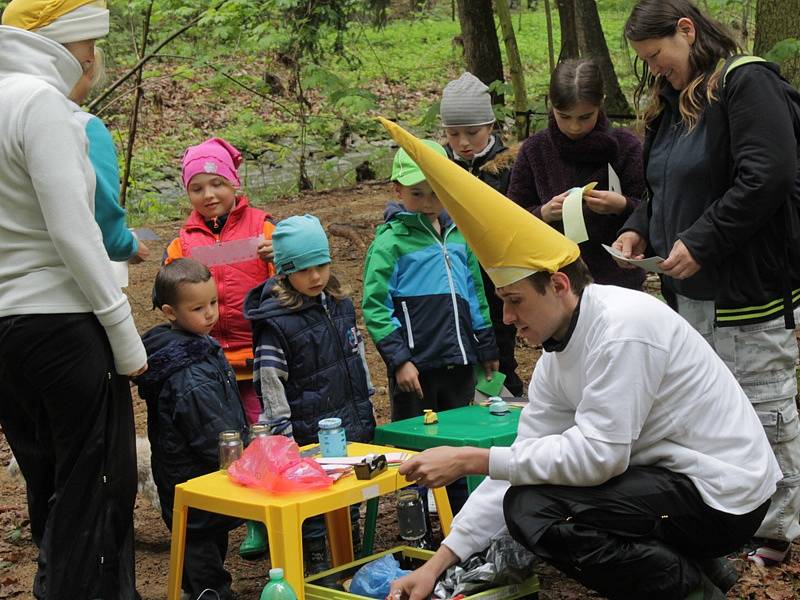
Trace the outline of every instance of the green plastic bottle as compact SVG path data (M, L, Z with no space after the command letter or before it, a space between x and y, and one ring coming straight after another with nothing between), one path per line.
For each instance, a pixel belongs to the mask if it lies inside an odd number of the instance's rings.
M282 568L272 568L269 572L269 581L261 593L260 600L297 600L297 596L289 584L284 578L284 572Z

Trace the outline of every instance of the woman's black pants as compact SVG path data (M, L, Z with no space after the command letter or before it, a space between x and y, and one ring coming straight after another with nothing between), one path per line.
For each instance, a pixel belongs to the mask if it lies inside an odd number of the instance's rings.
M16 315L0 319L0 424L25 478L32 536L39 549L39 566L32 589L36 598L51 600L132 600L135 596L133 536L133 510L137 486L134 421L128 380L116 374L106 334L93 314Z

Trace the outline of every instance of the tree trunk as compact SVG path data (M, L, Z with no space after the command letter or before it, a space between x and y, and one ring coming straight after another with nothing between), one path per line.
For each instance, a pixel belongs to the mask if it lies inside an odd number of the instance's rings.
M559 54L559 61L567 59L579 58L580 54L578 40L576 11L574 0L557 0L557 5L559 16L561 39L561 48Z
M758 0L756 9L755 26L754 55L765 56L778 42L790 38L800 38L800 0ZM800 84L800 61L796 55L794 58L783 61L781 65L784 75L796 85Z
M498 37L496 31L491 0L457 0L457 6L464 46L464 54L467 68L475 76L488 85L495 81L504 81L503 68ZM502 96L492 94L493 104L503 104Z
M552 22L552 14L549 0L544 0L544 6L546 21L548 44L548 53L550 72L554 70L555 66L554 53L554 42Z
M522 141L527 137L529 130L528 125L529 121L527 96L521 59L515 36L513 24L507 0L495 0L495 7L503 34L503 38L506 50L514 93L515 123L518 141Z
M591 0L574 0L578 19L576 28L583 33L580 37L580 55L585 58L592 58L600 68L603 80L606 97L606 111L612 115L629 115L633 111L620 87L609 52L595 1Z
M139 109L143 92L141 87L143 75L143 67L140 68L136 76L135 95L131 111L131 115L124 164L124 168L120 188L120 205L124 208L126 205L127 193L130 182L130 176L135 142L138 126ZM151 0L146 11L144 19L141 49L139 56L140 61L145 54L149 40L149 36L152 12L154 2Z

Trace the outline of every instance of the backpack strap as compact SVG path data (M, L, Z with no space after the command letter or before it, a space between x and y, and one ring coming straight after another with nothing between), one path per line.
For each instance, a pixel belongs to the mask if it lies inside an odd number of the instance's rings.
M722 87L724 88L729 73L736 68L751 63L766 63L767 61L763 58L751 55L739 55L729 58L722 66Z

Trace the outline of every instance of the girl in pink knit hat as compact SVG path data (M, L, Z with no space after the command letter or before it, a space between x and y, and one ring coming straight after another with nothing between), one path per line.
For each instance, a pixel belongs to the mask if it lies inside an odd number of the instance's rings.
M182 257L191 257L209 266L218 287L219 320L210 334L218 341L235 372L248 424L258 422L263 411L253 386L253 360L251 327L242 312L244 298L249 290L261 284L275 274L272 258L272 233L275 227L270 214L249 205L247 197L240 191L241 184L237 170L242 161L241 153L223 138L212 138L185 150L182 162L182 180L193 209L179 233L167 248L165 264ZM264 531L248 522L248 534L239 552L246 557L262 554L267 549Z

